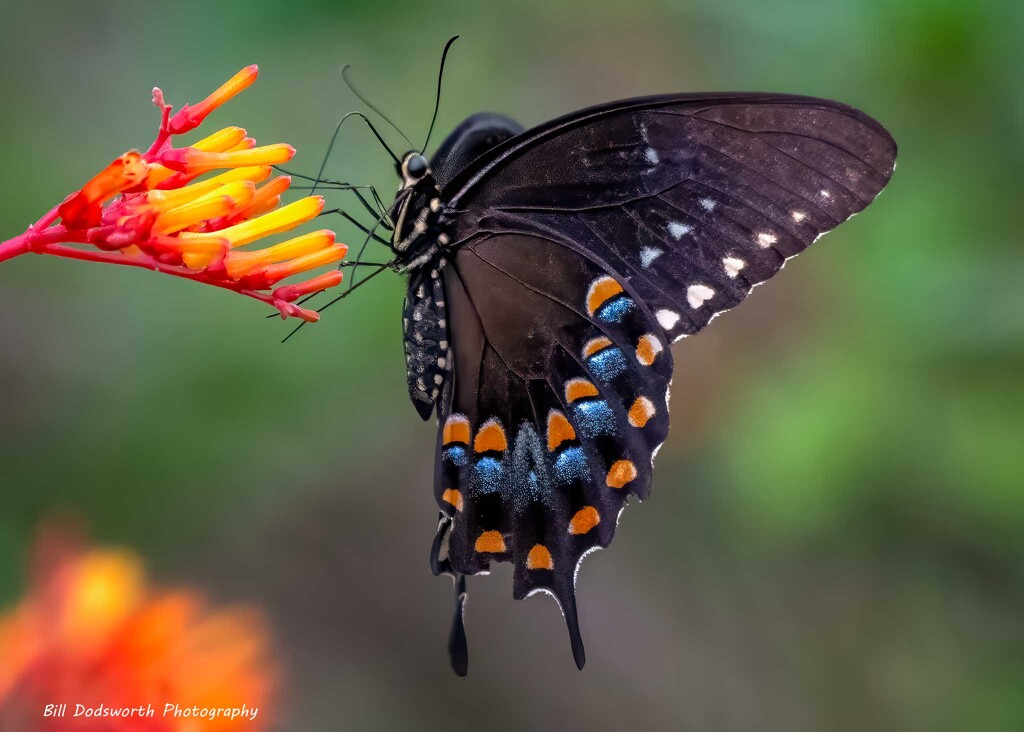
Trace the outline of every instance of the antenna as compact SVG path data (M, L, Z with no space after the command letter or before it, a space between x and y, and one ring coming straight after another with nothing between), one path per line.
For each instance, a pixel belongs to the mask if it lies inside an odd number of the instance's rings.
M413 145L407 136L378 108L374 105L363 95L357 90L349 77L349 73L351 68L351 64L346 64L342 69L342 74L343 80L356 97L360 99L364 104L377 114L405 139L411 148Z
M444 48L442 55L438 77L436 97L434 110L430 126L425 142L420 151L424 153L430 140L436 121L438 113L441 95L442 82L446 58L453 43L461 36L455 35L448 40Z

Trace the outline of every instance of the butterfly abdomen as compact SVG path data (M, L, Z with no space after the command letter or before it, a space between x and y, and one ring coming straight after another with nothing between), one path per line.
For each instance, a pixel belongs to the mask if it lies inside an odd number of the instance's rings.
M438 257L411 272L403 313L403 330L409 393L415 407L424 420L429 418L442 391L451 364L445 296L441 273L446 263L444 259Z

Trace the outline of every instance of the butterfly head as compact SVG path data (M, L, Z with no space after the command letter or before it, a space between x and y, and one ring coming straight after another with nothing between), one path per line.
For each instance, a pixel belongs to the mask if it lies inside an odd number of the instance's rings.
M415 187L418 183L426 177L430 171L429 165L425 157L417 151L409 151L403 157L401 161L396 167L398 173L402 180L402 190Z
M390 212L394 229L391 245L404 267L417 266L428 258L426 251L437 245L446 243L446 238L439 225L442 206L439 189L428 162L419 151L411 151L406 153L396 167L402 183Z

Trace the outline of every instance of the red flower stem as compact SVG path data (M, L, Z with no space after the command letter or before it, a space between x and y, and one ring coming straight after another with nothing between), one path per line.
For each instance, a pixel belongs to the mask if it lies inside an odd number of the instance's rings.
M26 253L30 251L31 233L30 231L11 239L0 243L0 263L7 260Z
M59 216L59 205L54 207L26 230L23 234L6 241L0 243L0 263L17 256L30 252L32 247L41 233L53 224Z

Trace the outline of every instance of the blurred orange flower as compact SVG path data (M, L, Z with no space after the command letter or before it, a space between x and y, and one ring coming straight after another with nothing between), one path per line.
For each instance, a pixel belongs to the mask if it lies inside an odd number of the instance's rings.
M266 707L273 694L276 674L269 655L266 629L258 612L247 608L213 609L192 591L157 591L148 584L140 559L129 551L114 549L79 550L52 538L41 542L35 579L28 596L0 620L0 729L46 732L71 729L87 732L225 732L238 729L259 732L271 721Z
M239 292L274 306L281 314L315 322L319 315L294 303L301 297L340 284L343 274L336 269L291 285L277 286L282 280L342 260L348 249L327 229L255 251L242 252L235 249L275 234L289 231L319 216L324 204L322 197L310 196L278 208L292 180L285 175L270 180L273 166L290 161L296 150L288 144L258 145L241 127L226 127L190 145L175 149L172 138L198 128L210 113L255 82L259 71L255 65L244 68L207 98L174 114L159 88L153 89L153 101L162 114L157 137L145 154L134 150L124 153L19 236L0 244L0 262L25 253L49 254L75 259L140 267ZM196 183L198 177L221 168L228 171Z

